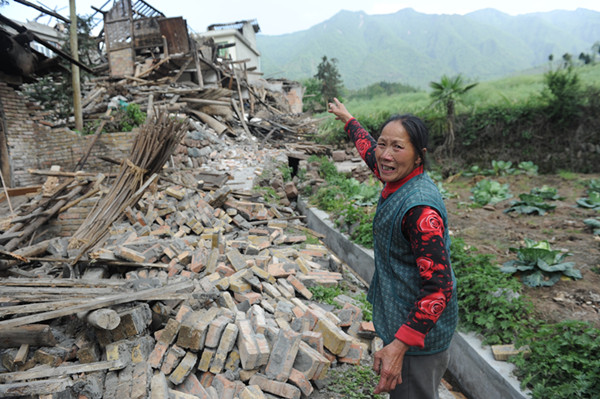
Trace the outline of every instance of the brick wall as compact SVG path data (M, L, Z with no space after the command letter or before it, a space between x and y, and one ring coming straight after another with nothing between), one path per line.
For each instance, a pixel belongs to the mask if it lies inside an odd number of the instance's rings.
M0 98L3 106L12 176L9 183L13 187L19 187L39 184L44 182L47 177L29 174L28 169L48 169L53 165L60 165L63 171L71 171L86 150L89 142L94 136L83 136L66 128L52 129L44 122L45 114L39 106L29 103L16 91L0 81ZM105 156L119 161L127 157L135 137L135 133L110 133L102 134L94 146L84 168L85 171L109 173L118 171L118 166L100 160L97 156Z

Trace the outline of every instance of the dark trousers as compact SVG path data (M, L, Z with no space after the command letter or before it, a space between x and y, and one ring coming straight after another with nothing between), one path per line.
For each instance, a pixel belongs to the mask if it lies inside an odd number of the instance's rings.
M448 350L431 355L417 356L404 356L402 372L402 383L390 392L390 399L438 399L438 391L439 385L449 363L449 352Z

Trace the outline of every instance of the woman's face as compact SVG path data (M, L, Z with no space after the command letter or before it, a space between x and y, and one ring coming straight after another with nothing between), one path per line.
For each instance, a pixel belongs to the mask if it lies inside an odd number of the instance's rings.
M397 181L409 175L422 161L411 142L408 134L400 121L393 121L386 125L377 141L377 145L375 149L375 154L381 179L386 183Z

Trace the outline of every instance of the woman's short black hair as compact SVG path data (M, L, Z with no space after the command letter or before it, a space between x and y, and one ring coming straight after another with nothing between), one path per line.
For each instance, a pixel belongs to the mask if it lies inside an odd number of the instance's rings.
M429 132L424 122L417 116L410 114L397 114L392 116L381 125L379 135L387 125L392 122L400 122L408 134L411 142L414 147L417 154L421 159L424 167L426 163L426 156L424 149L428 149L428 142Z

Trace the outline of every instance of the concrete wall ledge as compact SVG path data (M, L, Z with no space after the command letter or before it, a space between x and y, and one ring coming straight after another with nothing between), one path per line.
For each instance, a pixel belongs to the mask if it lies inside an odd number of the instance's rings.
M520 389L519 382L513 375L514 365L507 362L496 361L493 357L490 347L482 344L481 340L473 333L456 332L450 348L450 362L448 370L456 378L465 394L472 399L521 399L530 398L529 394ZM336 229L334 224L326 213L316 208L310 207L303 199L298 199L297 208L306 217L305 221L309 228L325 235L324 243L331 250L360 276L365 282L370 283L374 269L373 251L359 246L351 242L347 236Z

